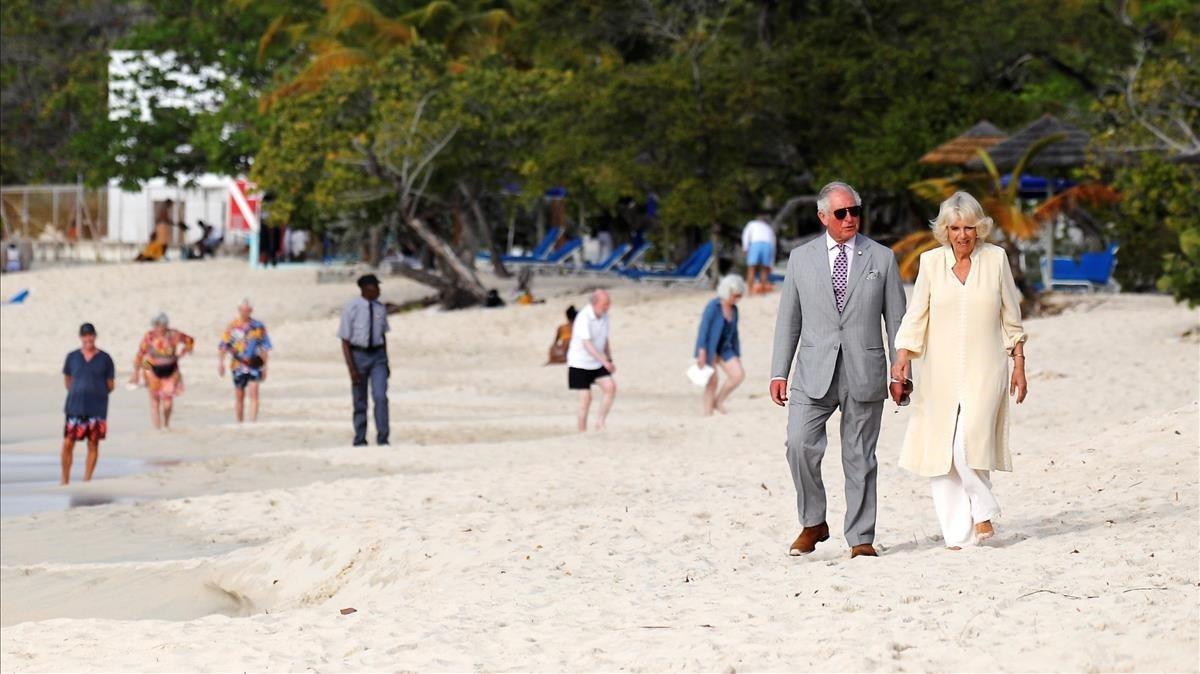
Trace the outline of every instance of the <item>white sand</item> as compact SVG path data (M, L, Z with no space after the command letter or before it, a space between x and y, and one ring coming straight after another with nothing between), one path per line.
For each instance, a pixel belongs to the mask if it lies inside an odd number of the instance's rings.
M148 431L139 392L122 391L105 456L194 459L158 471L69 487L70 494L134 496L138 502L6 518L0 522L0 669L8 671L693 670L1197 671L1200 637L1198 372L1197 315L1161 297L1127 296L1091 298L1060 316L1028 321L1031 394L1012 421L1015 473L993 476L1004 513L994 545L951 553L941 548L926 481L895 466L907 412L887 406L880 446L879 558L850 560L839 530L843 505L835 416L825 468L833 537L804 559L786 557L798 527L783 445L785 416L765 395L775 300L754 298L743 302L742 332L748 378L723 419L698 417L698 393L683 376L706 292L615 287L612 335L621 392L608 433L578 437L562 368L540 367L568 296L542 306L393 316L392 448L350 449L349 390L335 339L336 310L355 288L315 284L314 270L249 271L234 262L35 272L2 278L1 293L32 287L30 305L2 308L0 374L42 372L50 392L79 321L94 320L123 377L145 322L160 307L200 341L197 357L183 366L189 385L170 435ZM277 346L259 425L241 428L231 423L229 383L215 377L216 334L245 293L255 298ZM38 425L4 446L4 452L53 452L60 397L42 393L50 408ZM419 297L422 289L389 280L384 299Z

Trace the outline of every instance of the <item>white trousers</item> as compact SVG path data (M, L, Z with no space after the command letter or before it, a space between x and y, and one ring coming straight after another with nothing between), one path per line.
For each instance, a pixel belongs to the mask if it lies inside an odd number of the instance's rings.
M972 470L967 463L965 441L965 431L960 409L956 418L956 424L952 445L952 465L949 474L931 478L931 488L936 512L946 547L960 547L974 542L974 523L992 520L1000 515L1000 508L992 493L988 471Z

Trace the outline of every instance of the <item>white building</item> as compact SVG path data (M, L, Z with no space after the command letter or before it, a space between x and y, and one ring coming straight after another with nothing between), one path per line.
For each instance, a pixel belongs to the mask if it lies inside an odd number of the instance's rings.
M200 236L200 220L213 226L215 231L221 233L227 231L230 207L230 178L206 173L193 181L193 186L170 185L163 179L157 178L144 183L138 192L125 191L114 181L107 189L107 240L125 243L146 243L153 233L157 214L170 206L169 217L171 221L187 225L187 230L179 229L172 243L176 245L196 241Z

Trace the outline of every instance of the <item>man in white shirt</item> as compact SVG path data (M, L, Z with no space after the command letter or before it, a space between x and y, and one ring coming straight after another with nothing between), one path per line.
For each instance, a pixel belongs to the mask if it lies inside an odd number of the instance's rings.
M613 376L617 368L612 361L608 314L611 303L608 293L603 290L594 290L589 305L579 312L574 321L567 356L569 390L579 390L578 430L585 433L592 398L591 387L594 383L603 391L603 398L596 424L596 430L603 430L616 393L616 384Z
M770 273L775 261L776 238L774 229L770 222L770 215L761 214L745 225L742 235L742 248L746 255L747 269L747 276L746 280L750 293L771 291ZM762 281L755 281L760 276Z
M295 262L302 262L306 261L307 250L309 241L309 231L302 229L289 229L288 234L288 248L289 260Z

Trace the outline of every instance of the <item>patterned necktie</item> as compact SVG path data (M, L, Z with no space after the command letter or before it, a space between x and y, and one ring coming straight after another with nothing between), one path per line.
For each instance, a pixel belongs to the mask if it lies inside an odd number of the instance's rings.
M848 272L848 261L845 244L837 244L839 251L834 263L832 277L832 282L835 295L835 299L838 311L842 313L845 307Z

